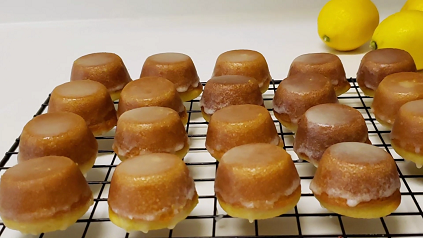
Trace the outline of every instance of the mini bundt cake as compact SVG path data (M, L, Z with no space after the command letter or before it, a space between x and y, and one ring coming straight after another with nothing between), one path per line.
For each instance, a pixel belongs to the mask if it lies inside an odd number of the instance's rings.
M406 51L400 49L386 48L384 49L379 49L370 51L364 55L361 61L357 74L357 82L360 88L365 95L373 97L376 89L382 80L388 75L400 72L416 72L416 66L414 61L411 55Z
M324 151L331 145L342 142L359 142L370 143L367 126L361 113L357 110L349 106L337 103L329 103L314 106L307 110L299 120L297 133L294 139L294 150L300 159L308 161L317 167Z
M207 131L205 146L208 151L215 159L219 160L225 152L234 147L245 144L256 143L268 143L274 145L283 147L284 146L283 142L277 133L275 125L268 110L262 106L247 104L242 105L234 105L226 107L213 114L210 121Z
M401 72L389 75L381 82L376 90L371 107L378 122L387 128L391 128L394 122L398 112L401 106L406 103L414 100L423 99L423 74L415 72Z
M307 53L299 56L292 61L289 71L288 76L291 76L300 73L318 73L323 75L327 77L331 82L335 90L337 96L338 96L348 91L351 87L349 83L346 78L346 74L342 62L338 56L330 53Z
M258 143L254 144L247 144L232 148L223 155L221 159L216 173L215 186L216 195L220 205L230 216L247 219L251 222L257 219L265 219L275 217L284 214L293 208L299 201L301 194L300 178L290 155L283 149L277 146L265 143Z
M275 93L273 101L273 111L275 116L281 124L290 130L295 132L297 128L298 119L304 114L306 110L313 106L326 103L337 103L338 101L336 94L330 80L321 74L313 73L304 73L290 76L281 81Z
M404 105L400 107L398 114L392 128L391 133L391 144L395 151L402 157L406 160L412 161L416 164L418 168L422 168L423 162L423 99L405 103Z
M113 101L119 99L120 93L127 83L132 81L126 67L123 62L121 58L117 55L113 53L103 52L98 53L94 53L82 56L74 61L72 68L71 75L71 81L80 80L91 80L99 82L106 86L111 97Z
M180 96L183 101L189 101L196 98L201 94L203 87L199 79L196 68L191 58L187 55L180 53L170 53L161 53L149 56L144 63L140 77L157 76L165 78L174 83L177 90Z
M193 179L190 175L188 168L180 158L172 154L160 153L154 153L132 158L123 162L117 166L112 178L108 197L109 213L110 220L116 225L128 231L141 231L147 233L148 231L166 228L173 229L177 223L185 219L198 204L198 197Z
M8 228L19 231L25 234L39 235L41 233L64 230L75 223L78 219L84 215L93 203L93 195L87 182L81 172L76 165L71 159L60 156L47 156L21 162L6 171L1 178L0 187L0 215L4 223Z
M177 112L184 124L187 124L188 119L188 115L185 107L175 88L174 84L170 81L164 78L151 76L152 77L144 77L133 81L126 86L122 91L118 106L118 118L125 112L132 109L143 107L155 106L171 108Z
M164 107L142 107L125 112L119 119L117 124L113 147L114 151L122 161L139 155L151 153L169 153L176 154L179 158L183 158L188 152L189 148L188 137L184 127L177 113L172 109Z
M250 77L256 79L259 85L262 94L268 90L271 79L272 79L270 73L267 62L263 55L257 51L251 50L239 50L233 50L225 52L219 55L216 61L212 77L226 75L240 75Z
M73 81L65 83L55 87L51 95L48 107L48 112L59 112L63 111L72 112L79 115L83 118L94 135L101 135L111 130L117 124L117 119L115 107L105 86L95 81L87 80L80 80L78 81Z
M217 111L227 106L232 105L252 104L264 106L263 98L258 85L257 81L253 78L237 75L225 75L211 78L206 84L200 102L202 114L206 121L210 121L210 117Z
M357 218L377 218L386 216L396 210L401 201L400 186L400 182L395 161L387 152L380 148L368 144L355 142L343 142L331 146L325 151L323 155L313 179L310 184L310 188L321 205L327 209L336 213L350 217Z
M86 174L93 166L97 157L98 143L94 136L87 126L83 118L76 114L68 112L57 112L39 115L28 122L24 127L20 137L19 152L17 158L19 163L28 160L45 156L64 156L73 160L78 166L83 174Z

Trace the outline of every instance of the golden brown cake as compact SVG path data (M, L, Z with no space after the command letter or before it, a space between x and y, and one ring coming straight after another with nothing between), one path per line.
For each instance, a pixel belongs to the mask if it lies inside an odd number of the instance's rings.
M141 231L146 233L151 230L163 229L166 228L173 229L177 223L185 219L198 204L198 198L193 179L190 175L187 167L181 159L175 155L163 153L154 153L133 158L123 162L117 166L112 178L108 197L109 213L110 220L116 225L128 231Z
M10 229L17 230L25 234L31 234L36 235L43 233L66 229L73 224L86 213L89 208L93 203L93 196L87 182L81 172L73 161L68 158L59 156L46 156L21 162L6 171L1 178L0 189L0 215L5 225Z
M226 107L214 113L208 126L205 145L207 150L215 159L219 160L225 152L234 147L245 144L256 143L267 143L282 147L284 146L283 142L277 133L275 125L267 109L261 106L248 104L242 105L234 105Z
M141 73L140 77L155 76L166 78L174 84L183 102L184 101L189 101L196 98L201 94L203 87L199 79L196 68L191 58L187 55L180 53L170 53L161 53L149 56L144 63Z
M375 93L372 105L371 106L374 113L375 117L379 123L386 127L391 128L394 122L400 107L407 102L420 99L423 99L423 74L412 72L401 72L389 75L380 83Z
M268 90L271 79L272 79L269 70L268 65L266 60L262 54L256 51L250 50L243 50L233 50L225 52L219 55L216 61L212 77L226 75L240 75L250 77L256 79L259 85L262 94Z
M415 72L417 69L414 61L412 57L408 52L403 50L390 48L380 49L370 51L365 54L361 61L357 74L357 82L359 86L365 95L373 97L376 89L382 80L387 76L394 73L403 72Z
M71 81L80 80L91 80L99 82L103 84L107 88L110 95L113 101L119 99L120 93L127 83L132 81L128 72L121 58L117 55L113 53L102 52L100 53L94 53L82 56L74 61L71 73Z
M254 78L237 75L225 75L211 78L206 84L200 102L202 114L206 121L210 121L210 117L217 111L227 106L232 105L252 104L264 106L263 98L257 82Z
M331 146L325 151L310 186L316 198L322 206L333 212L350 217L357 218L377 218L386 216L395 211L401 202L400 185L400 181L394 159L388 153L382 149L368 144L355 142L343 142Z
M77 81L73 81L62 84L56 87L51 94L51 95L48 107L48 112L62 112L60 111L71 112L80 115L86 122L89 128L93 133L95 135L101 135L111 130L117 123L116 111L113 103L105 86L95 81L87 80L81 80Z
M121 97L119 101L118 109L117 113L119 118L126 111L137 108L155 106L171 108L178 113L184 125L188 123L188 115L185 107L175 88L174 84L165 78L157 77L146 77L135 80L130 83L122 90Z
M346 105L334 103L315 105L307 110L299 120L297 133L294 139L294 150L300 159L308 161L317 167L324 152L328 147L334 144L342 142L357 142L370 143L368 136L368 130L364 119L362 115L358 110Z
M230 216L247 219L251 222L257 219L266 219L278 216L283 214L294 208L301 196L301 191L300 178L290 155L283 149L277 146L265 143L258 143L254 144L247 144L232 148L223 155L221 159L217 170L215 182L215 192L220 205Z
M68 112L56 112L39 115L28 122L24 127L20 137L19 152L17 158L19 163L28 160L45 156L64 156L73 160L78 166L84 175L91 169L95 162L97 156L98 144L94 136L87 126L83 118L76 114Z
M418 168L422 168L423 162L423 99L417 100L408 102L401 106L395 121L392 127L391 136L391 144L395 151L402 157L406 160L412 161L416 164Z
M304 114L306 110L313 106L326 103L337 103L338 101L336 94L330 80L321 74L313 73L304 73L290 76L281 81L275 93L273 101L273 111L275 116L281 124L290 130L295 132L297 128L298 119Z
M346 78L346 74L342 62L338 56L330 53L307 53L299 56L292 61L289 71L288 76L291 76L300 73L318 73L323 75L329 78L335 90L337 96L338 96L346 92L350 89L350 85Z
M128 111L122 114L118 121L114 140L113 149L122 161L139 155L151 153L168 153L175 154L181 159L188 153L189 147L188 137L184 127L177 113L172 109L164 107L143 107Z

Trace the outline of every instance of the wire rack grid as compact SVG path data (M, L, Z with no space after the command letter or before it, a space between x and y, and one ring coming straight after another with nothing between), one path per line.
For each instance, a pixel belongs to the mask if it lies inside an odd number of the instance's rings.
M275 118L272 111L272 101L274 93L281 81L273 79L268 91L264 95L265 104L273 118L279 134L284 141L286 150L292 157L300 175L302 191L300 200L296 207L286 214L271 219L249 222L243 219L233 218L227 215L219 205L213 190L214 177L218 164L208 153L204 145L207 128L207 124L202 117L198 98L186 103L189 119L186 129L190 139L190 151L184 159L194 179L199 197L199 203L192 213L172 230L163 229L145 234L140 232L128 233L112 224L108 218L107 207L107 198L110 181L114 170L119 161L111 148L114 137L114 131L97 138L99 145L98 158L94 166L87 174L87 180L94 194L94 204L87 213L72 226L66 230L43 234L35 237L80 237L84 238L127 237L261 237L269 236L292 237L423 237L423 213L420 205L423 201L423 172L417 169L414 164L405 161L395 153L390 144L389 131L376 121L370 107L372 99L363 95L354 78L350 78L351 89L339 97L339 102L353 107L362 113L368 127L369 137L373 145L382 148L391 154L396 161L401 181L401 189L402 201L398 209L389 216L378 219L355 219L338 215L322 208L309 189L309 184L316 169L312 165L304 161L300 161L293 151L293 133L282 126ZM18 137L0 162L0 174L17 163L16 157L20 145ZM0 221L0 237L26 237L25 235L7 228ZM34 116L42 114L48 106L48 97Z

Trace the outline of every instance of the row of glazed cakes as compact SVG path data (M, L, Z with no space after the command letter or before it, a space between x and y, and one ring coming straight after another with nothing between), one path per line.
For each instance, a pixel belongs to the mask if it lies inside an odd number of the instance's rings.
M25 127L22 134L20 151L18 157L19 163L24 167L24 161L31 161L32 158L42 157L47 155L64 156L72 159L79 167L82 173L86 173L93 165L96 157L98 146L93 134L99 135L104 133L112 128L118 123L115 142L119 140L119 134L121 134L121 142L130 137L133 144L131 148L122 148L122 146L115 146L115 150L121 159L126 159L126 157L136 157L139 155L144 154L161 152L174 153L180 157L184 156L189 148L185 131L183 127L184 117L186 114L186 110L181 102L183 97L179 89L169 80L155 76L150 76L128 83L124 88L117 113L115 112L110 95L119 95L118 89L112 92L107 90L106 84L97 83L93 80L79 80L64 84L56 87L52 94L52 99L49 108L49 113L35 118L28 123ZM225 99L230 102L215 111L209 116L213 115L207 132L206 145L207 150L217 159L222 159L223 155L230 150L246 144L247 147L253 143L265 142L267 146L272 146L277 150L283 143L277 135L276 130L268 112L262 106L263 103L261 99L261 106L255 106L245 102L235 103L230 101L232 94L226 93L229 97L221 94L209 97L213 99L227 98ZM322 135L319 131L312 133L305 133L305 138L301 139L301 133L297 132L294 148L295 152L302 158L307 159L311 162L316 165L316 161L320 161L322 154L330 146L343 141L351 141L368 142L367 129L362 131L362 117L354 117L354 109L347 106L335 103L320 103L322 108L316 109L313 117L313 111L311 106L308 113L304 113L301 116L311 115L309 119L299 120L299 125L301 121L306 122L306 129L310 121L318 125L332 124L331 128L343 128L337 124L345 119L357 118L351 121L350 125L355 123L358 126L354 130L350 130L351 134L347 133L337 139L328 142L321 139L317 139L321 144L309 144L309 141L317 141L309 135ZM244 84L257 85L260 93L256 94L261 97L261 93L266 90L260 90L260 85L253 77L227 75L213 80L206 84L201 102L203 114L207 120L207 109L203 110L206 103L207 85L213 85L216 80L217 86L208 90L212 94L218 92L217 88L222 88L227 84ZM181 127L180 134L176 133L176 137L185 139L178 144L173 143L165 137L158 136L154 137L139 133L141 135L140 140L134 139L128 135L125 131L130 133L138 129L143 129L142 124L150 124L157 121L158 127L144 126L145 132L152 128L164 128L164 125L177 125L170 127L174 128ZM14 220L8 221L8 217L16 218L14 211L6 211L4 213L10 227L29 233L49 232L52 227L34 226ZM167 227L173 227L180 219L184 219L187 214L178 212L168 213L171 219L165 225L154 222L137 226L139 230L146 230ZM160 104L160 100L145 100L153 103L151 104L137 104L141 100L137 99L137 91L144 91L147 96L151 96L159 99L162 95L166 98L170 95L171 100L175 106L171 106ZM138 145L143 142L147 142L146 138L148 138L148 142L159 142L163 144L169 144L166 148L171 151L154 151L155 147L149 146L154 149L149 151L139 147ZM86 189L80 189L81 194L74 191L75 196L80 196L84 198L84 202L80 201L83 205L78 212L70 216L73 220L78 219L78 215L84 210L87 205L92 203L92 199L85 199L89 197ZM252 220L257 219L268 218L269 214L260 216L249 216L239 215L231 212L231 207L226 206L225 210L230 214ZM310 55L304 56L300 56L299 59L310 58L314 62L321 58L332 57L328 54ZM349 197L352 199L345 198L348 206L353 207L359 203L368 201ZM240 142L236 140L231 140L228 135L234 135L234 132L239 132L245 138L250 138ZM53 229L64 229L73 223L68 219L57 226L53 226ZM195 194L191 188L186 190L192 202L189 207L195 207ZM128 230L133 228L124 227L129 222L118 218L114 223ZM258 133L252 134L248 131L249 125L253 128L258 125L262 130ZM37 212L31 214L31 211L35 211L37 207L31 209L22 216L32 217L33 214L36 219ZM347 116L347 111L351 111L349 116L339 119L339 112L344 109ZM59 168L68 168L73 166L66 165L62 157L63 162L57 162ZM171 88L171 93L157 93L156 90L161 88L164 90ZM134 166L132 173L142 173L140 166ZM145 217L151 217L151 213L141 213L140 219L145 221ZM16 193L12 198L18 198L25 195L24 188L21 193ZM334 117L322 116L321 109L329 111L323 115L329 115L331 111ZM250 201L245 208L256 208L255 203ZM93 72L108 72L103 68L94 68ZM81 61L86 64L93 64L93 60L86 59ZM314 187L315 194L321 194L321 188ZM241 94L233 93L237 96L231 98L239 99L242 94L242 90L238 90ZM294 197L288 205L296 204L298 200ZM218 195L219 200L224 208L226 202L221 202L224 198ZM67 150L57 144L65 145L74 149ZM172 55L170 62L176 61L174 59L182 56ZM24 179L29 179L33 176L39 176L28 172L28 177ZM107 62L107 60L100 60L96 59L97 64ZM30 167L37 167L37 162L33 161ZM39 199L40 204L44 204L47 200ZM78 75L73 67L72 76ZM160 131L159 135L165 135L167 131ZM8 184L4 185L6 194L8 191ZM46 181L49 181L49 173L46 173ZM41 214L48 218L51 213ZM133 220L133 215L128 215L129 220ZM243 59L250 58L241 53ZM226 139L227 143L221 143L221 139ZM334 85L328 86L335 92ZM295 190L288 194L288 197L298 189L296 187ZM198 89L198 82L196 87L192 85L192 89ZM62 204L65 208L72 204ZM52 143L53 138L58 138L56 142ZM266 83L264 89L268 89L268 83ZM120 120L124 126L118 126ZM219 194L219 185L215 193ZM390 197L393 193L388 191L387 193ZM14 179L8 180L4 180L13 183ZM279 210L270 214L274 214L281 212ZM354 131L359 132L363 131L363 133L351 133ZM396 202L392 204L391 208L395 207ZM126 147L132 143L124 143ZM54 157L46 157L51 161ZM122 133L119 133L119 128L122 128ZM9 171L19 170L18 165L17 168ZM6 204L12 202L6 199ZM227 126L232 124L240 126ZM66 140L66 138L74 138L71 140ZM25 135L27 135L28 140L25 140ZM257 137L251 137L251 135L257 135ZM44 142L41 138L47 138ZM52 162L52 168L56 164ZM256 88L255 86L245 88ZM331 132L337 134L336 130ZM362 195L368 199L369 196ZM344 214L341 210L337 212ZM195 94L202 94L197 91ZM13 179L13 172L10 173ZM288 209L289 205L283 208ZM112 56L107 54L107 58ZM108 78L110 83L110 77L102 77ZM72 172L73 176L75 176L75 172ZM191 181L191 177L186 180ZM81 188L83 183L79 183ZM72 100L76 98L81 100ZM121 113L118 112L121 107ZM231 181L236 182L233 178ZM289 183L290 179L285 182ZM335 81L331 80L331 84ZM124 93L128 90L128 94ZM271 127L265 125L273 125ZM81 148L77 150L73 148ZM219 180L217 176L217 184ZM398 202L398 198L394 201ZM267 203L272 204L268 200ZM119 116L119 121L116 120ZM246 204L241 201L241 204ZM229 81L231 83L224 83ZM122 225L119 221L124 223ZM314 75L313 77L319 78ZM53 185L52 189L55 189ZM75 197L70 199L76 199Z
M8 228L18 230L24 233L35 234L67 229L86 213L93 202L93 194L82 174L74 162L68 158L60 156L46 156L22 162L6 171L0 184L0 212L3 222ZM129 232L134 231L146 232L159 229L172 229L189 215L197 205L199 197L194 182L185 163L175 155L167 153L151 153L126 160L117 166L112 177L108 197L109 218L111 222ZM322 206L335 213L356 218L377 218L385 216L395 211L401 201L399 178L393 158L384 150L365 143L351 142L342 142L330 146L324 153L311 184L310 188ZM288 153L280 147L266 143L243 144L231 149L222 156L216 175L214 188L219 204L228 215L249 220L268 219L282 215L294 208L301 198L300 178L293 161Z
M52 94L48 112L67 111L76 113L83 117L95 135L102 134L117 125L117 118L125 112L132 109L150 106L168 107L177 112L185 125L188 120L188 113L182 102L197 97L202 93L200 103L202 114L206 122L218 110L231 105L251 104L264 106L262 93L268 88L271 79L266 60L259 52L248 50L233 50L221 54L217 59L212 77L203 88L199 80L194 64L189 56L178 53L162 53L148 57L142 68L141 78L124 84L120 99L116 117L110 103L106 98L104 88L101 94L89 88L100 88L99 84L95 85L95 80L107 86L107 82L118 82L116 75L128 75L121 59L114 54L106 53L89 54L76 60L72 69L71 81L55 88ZM338 103L337 96L349 90L350 86L346 78L342 63L337 56L329 53L312 53L302 55L293 60L288 75L278 86L272 102L273 113L282 125L296 133L300 117L311 107L327 103ZM406 102L423 98L423 74L417 73L413 59L407 52L397 49L381 49L368 52L362 59L357 74L357 83L365 94L372 95L376 92L372 108L378 121L389 128L393 125L394 120L400 107ZM169 151L177 151L183 156L187 150L187 144L181 142ZM119 150L118 146L114 149L122 157L128 149ZM401 153L405 158L421 164L422 159L419 161ZM113 95L120 95L120 91L110 92L110 86L108 91ZM420 147L414 144L412 151L419 151ZM88 78L92 80L77 80ZM112 88L117 89L115 84Z

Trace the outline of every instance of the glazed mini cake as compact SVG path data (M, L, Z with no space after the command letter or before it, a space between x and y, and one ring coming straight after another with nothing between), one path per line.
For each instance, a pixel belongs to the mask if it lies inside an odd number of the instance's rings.
M211 78L206 84L200 102L202 114L206 121L210 121L210 117L217 111L230 105L234 105L251 104L264 106L263 98L258 83L254 78L237 75L225 75Z
M120 93L125 86L127 84L132 81L128 72L121 58L117 55L113 53L102 52L100 53L94 53L82 56L74 61L71 73L71 81L80 80L91 80L99 82L106 86L111 97L113 101L119 99Z
M337 96L338 96L346 92L350 89L350 85L346 78L346 74L342 63L338 56L330 53L310 53L301 55L294 59L291 64L288 76L291 76L300 73L318 73L323 75L328 78L331 82L335 90Z
M226 107L214 113L208 126L205 145L207 150L215 159L219 160L225 152L234 147L245 144L256 143L268 143L273 145L282 147L284 146L283 142L277 133L275 125L267 109L261 106L246 104L244 105L234 105Z
M271 79L271 77L266 59L264 57L261 53L251 50L232 50L223 53L218 56L214 69L212 77L226 75L241 75L249 77L256 79L259 85L262 94L268 90Z
M97 82L89 80L81 80L77 81L73 81L62 84L54 88L53 92L51 94L48 108L48 112L71 112L77 114L83 118L94 135L101 135L109 131L116 126L117 120L115 107L105 86Z
M247 144L232 148L223 155L221 159L216 173L215 186L216 195L220 205L230 216L247 219L251 222L257 219L266 219L278 216L283 214L294 208L300 199L301 193L300 177L292 160L289 154L280 147L274 145L263 143Z
M173 109L162 107L143 107L128 111L122 114L118 121L114 140L113 149L118 156L122 161L139 155L151 153L169 153L176 154L179 158L183 158L188 152L189 148L188 137L185 129L177 113Z
M168 53L161 53L149 56L144 63L140 77L156 76L165 78L175 84L176 89L181 97L182 101L189 101L196 98L201 94L203 87L199 79L196 68L191 58L187 55L180 53L174 53L170 52Z
M357 142L370 143L367 127L364 119L361 113L357 110L346 105L335 103L327 103L314 106L307 110L299 120L297 133L294 139L294 151L300 159L308 161L317 167L324 152L329 146L342 142Z
M423 99L417 100L408 102L401 106L391 131L391 144L395 151L402 157L406 160L412 161L416 164L418 168L421 168L423 164L423 147L422 149L423 141Z
M84 175L91 169L95 162L97 156L98 144L94 136L87 126L83 118L76 114L68 112L56 112L39 115L28 122L24 127L20 137L19 152L17 158L19 163L32 159L45 156L64 156L73 160L78 166Z
M40 234L60 230L64 230L75 223L78 219L84 215L93 203L93 195L87 182L81 172L73 161L69 158L58 156L47 156L21 162L6 171L1 178L0 187L0 215L5 225L10 229L17 230L25 234L39 235Z
M414 100L423 99L423 74L415 72L401 72L389 75L380 83L375 93L371 107L378 122L387 128L391 128L394 122L398 112L401 106L406 103Z
M155 153L132 158L118 165L112 177L108 196L109 214L110 220L116 225L128 231L141 231L145 233L149 231L167 228L172 229L181 221L185 219L198 204L198 198L193 179L190 175L187 167L181 159L175 155L162 153Z
M395 161L387 152L382 149L368 144L353 142L343 142L331 146L325 151L323 155L313 179L310 184L310 188L321 205L329 210L342 215L355 218L377 218L387 216L397 209L401 201L400 186L400 182Z
M177 112L184 124L187 124L188 119L188 115L185 107L175 88L174 84L170 81L161 77L155 77L145 77L135 80L130 83L122 90L121 97L119 101L118 110L117 112L119 117L125 112L132 109L143 107L155 106L171 108Z
M330 80L321 74L313 73L304 73L290 76L281 81L275 93L273 101L273 111L275 116L281 124L290 130L295 132L297 129L297 124L300 117L304 114L306 110L313 106L326 103L337 103L338 101L336 94Z
M398 49L388 48L384 49L379 49L370 51L364 55L361 61L357 74L357 82L360 88L365 95L373 97L376 89L382 80L388 75L400 72L416 72L416 65L411 55L406 51Z

